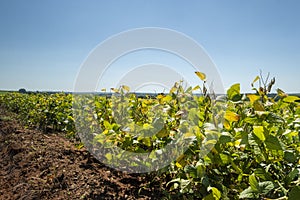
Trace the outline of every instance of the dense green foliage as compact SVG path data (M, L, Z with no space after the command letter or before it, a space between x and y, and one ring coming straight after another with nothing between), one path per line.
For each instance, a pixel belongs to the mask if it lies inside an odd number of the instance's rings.
M68 94L57 94L35 93L27 93L10 92L8 93L4 93L0 95L0 104L5 107L9 110L17 114L20 120L27 126L32 127L36 127L42 130L47 130L51 129L55 131L64 131L70 135L74 135L75 126L74 125L74 121L72 115L72 95Z
M163 185L167 189L166 197L189 199L201 198L206 199L295 199L300 196L300 108L299 97L289 96L279 89L277 97L271 98L267 96L275 80L256 89L253 94L244 95L240 93L240 84L234 84L227 92L226 100L215 99L212 95L208 95L205 85L205 75L200 73L196 74L204 81L203 86L185 89L177 82L168 95L159 95L155 98L138 98L133 94L127 93L127 86L115 92L124 96L115 99L101 96L81 97L81 101L73 105L74 96L70 94L32 94L6 93L0 94L0 104L10 110L16 113L26 125L38 127L45 130L49 128L60 131L64 131L71 136L76 132L74 118L83 126L87 124L84 130L89 130L93 134L84 137L93 137L93 141L101 143L113 144L127 151L136 152L150 152L161 148L178 136L188 139L189 147L178 159L155 174L167 179L168 183ZM75 118L73 111L76 106L85 106L81 118ZM206 126L213 122L217 124L221 122L224 126L219 130L207 130ZM153 135L147 137L147 131L154 132L157 124L163 129ZM207 154L203 155L201 151L205 145L212 147ZM201 89L202 96L194 97L191 92ZM154 162L158 159L157 155L150 155L150 161ZM153 109L160 110L164 110L157 118ZM108 161L112 159L112 154L108 153L104 155ZM225 112L217 112L222 109L213 110L219 107L226 108ZM184 119L189 120L192 124L184 125ZM121 116L122 110L131 114ZM187 109L189 113L183 118ZM97 122L91 126L89 122ZM123 128L121 124L127 124ZM260 79L256 77L255 82ZM118 108L118 112L113 111Z

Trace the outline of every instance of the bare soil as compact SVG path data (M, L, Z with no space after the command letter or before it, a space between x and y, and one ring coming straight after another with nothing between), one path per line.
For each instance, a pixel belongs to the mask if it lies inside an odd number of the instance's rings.
M17 200L26 199L162 199L164 195L163 190L160 185L162 181L157 180L149 174L130 174L119 172L107 167L94 158L83 148L77 149L73 140L67 139L63 133L44 133L40 131L26 128L17 120L15 115L0 107L0 199L19 199Z

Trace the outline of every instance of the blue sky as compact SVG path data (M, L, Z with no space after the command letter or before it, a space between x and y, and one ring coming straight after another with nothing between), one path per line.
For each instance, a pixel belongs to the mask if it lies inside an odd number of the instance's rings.
M300 65L300 3L296 0L259 0L243 1L239 0L217 1L150 0L99 1L67 0L61 1L55 0L47 1L31 0L23 1L22 0L0 1L0 89L17 90L22 87L31 90L47 90L72 91L74 82L81 65L95 46L109 37L123 31L135 28L150 27L159 27L171 29L184 33L192 38L202 45L217 66L223 81L224 87L228 88L231 84L239 82L243 91L251 91L250 84L261 69L265 75L269 71L277 80L275 87L280 88L287 92L300 92Z

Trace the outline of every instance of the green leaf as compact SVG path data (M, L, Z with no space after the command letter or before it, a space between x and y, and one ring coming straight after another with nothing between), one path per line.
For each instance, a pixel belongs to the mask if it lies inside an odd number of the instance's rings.
M235 101L239 101L241 99L240 88L240 84L238 83L233 85L227 90L227 96L229 100Z
M296 186L292 188L292 189L288 194L289 200L299 200L300 194L300 186Z
M193 178L197 178L197 170L194 166L188 165L187 164L184 168L185 173L189 175L189 176Z
M203 200L217 200L221 199L221 195L222 197L221 193L217 188L213 187L208 187L208 191L212 191L213 192L203 198Z
M270 150L283 150L283 149L280 142L278 138L272 135L270 135L266 138L265 142L266 148Z
M254 124L258 121L258 118L256 117L247 117L243 120L245 123Z
M264 127L262 126L253 126L253 132L261 141L265 141L266 139L264 133Z
M267 115L267 119L270 121L268 122L275 123L273 122L278 123L283 123L285 120L283 118L276 114L272 112L269 112L268 117Z
M257 197L257 193L254 191L253 191L251 187L248 187L248 188L241 192L239 196L239 199L253 199Z
M296 96L288 96L284 98L283 101L289 103L290 103L294 102L298 100L299 102L300 98Z
M265 182L261 182L260 181L259 186L260 193L265 194L266 194L268 193L276 187L274 185L273 182L269 181L263 181Z
M203 200L215 200L215 199L212 193L208 195L203 198Z
M219 200L221 197L221 193L218 189L214 187L211 187L208 189L212 191L212 194L215 200Z
M285 180L287 185L289 185L298 175L299 177L299 171L296 167L295 169L291 171L288 175Z
M219 143L224 144L232 141L232 137L229 133L223 132L220 137L219 139Z
M107 121L106 120L103 122L105 129L110 130L112 129L112 125Z
M287 162L294 163L297 159L297 157L293 151L284 151L284 158Z
M191 183L191 181L189 180L184 179L180 179L179 184L180 182L180 189L181 187L180 191L181 193L185 193L188 192L189 187L188 187Z
M188 87L185 92L186 93L191 93L192 89L193 91L192 87Z
M238 173L241 174L243 174L242 168L241 170L237 165L236 165L232 159L231 160L231 164L232 168Z
M271 181L273 180L270 173L268 172L266 172L266 170L262 168L257 168L254 172L256 176L260 178L261 179L265 180L266 181Z
M153 151L149 154L149 158L152 160L156 160L157 159L155 151Z
M229 155L224 154L220 153L220 155L219 155L221 159L223 164L227 164L230 163L231 159Z
M257 180L254 174L253 174L249 176L249 182L252 190L256 192L260 191L259 190L259 185Z
M213 147L217 142L217 140L212 139L207 141L206 141L204 145L205 148L208 149L212 149Z
M158 138L163 138L169 136L169 132L165 127L161 129L156 135Z
M149 147L153 146L152 145L150 137L139 137L138 140L143 144Z
M206 168L204 164L198 161L196 165L197 175L198 178L202 178L204 175L206 171Z

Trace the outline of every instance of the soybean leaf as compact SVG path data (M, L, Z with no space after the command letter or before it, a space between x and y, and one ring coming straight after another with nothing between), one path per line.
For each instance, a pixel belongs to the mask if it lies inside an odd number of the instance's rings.
M298 100L299 102L300 98L296 96L288 96L284 98L283 101L289 103L290 103L294 102Z
M289 185L298 175L299 177L299 171L296 167L295 169L291 171L288 175L285 180L287 185Z
M238 121L240 117L237 113L227 110L224 117L227 121L232 122L237 122Z
M273 180L270 173L268 172L266 172L266 170L262 168L257 168L254 172L256 176L260 178L261 179L265 180L266 181L271 181Z
M267 194L268 193L272 190L273 190L275 186L274 186L273 182L269 181L263 181L265 182L260 182L259 185L260 192L263 194Z
M253 132L261 141L265 141L266 139L264 133L264 127L262 126L253 126Z
M270 135L266 138L265 142L266 148L270 150L283 150L283 149L280 142L278 138L272 135Z
M249 182L252 190L256 192L259 192L259 185L257 180L254 174L253 174L249 176Z
M227 90L227 96L229 100L235 101L239 101L241 99L240 88L240 84L238 83L233 85Z
M259 76L256 76L254 80L252 81L251 85L253 88L254 83L258 81L260 78Z
M257 197L257 192L254 191L254 189L253 191L251 187L248 187L248 188L241 192L239 196L239 199L253 199Z
M204 73L197 71L194 73L203 81L207 80L206 79L206 75Z
M300 186L295 186L295 188L294 186L288 194L289 200L299 200L300 194Z
M249 99L251 103L253 103L261 98L260 97L259 95L252 94L248 94L247 96Z

